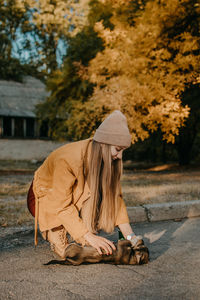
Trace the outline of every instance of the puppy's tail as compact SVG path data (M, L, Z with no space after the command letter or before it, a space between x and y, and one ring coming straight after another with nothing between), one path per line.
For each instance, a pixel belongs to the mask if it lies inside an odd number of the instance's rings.
M69 261L65 260L52 260L47 263L42 265L53 265L57 264L64 265L71 265L71 263Z

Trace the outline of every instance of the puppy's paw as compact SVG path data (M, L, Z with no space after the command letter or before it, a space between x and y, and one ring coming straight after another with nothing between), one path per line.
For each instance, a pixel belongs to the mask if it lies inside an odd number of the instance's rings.
M134 246L133 247L134 249L140 247L140 246L144 246L144 242L143 239L138 239L138 240Z

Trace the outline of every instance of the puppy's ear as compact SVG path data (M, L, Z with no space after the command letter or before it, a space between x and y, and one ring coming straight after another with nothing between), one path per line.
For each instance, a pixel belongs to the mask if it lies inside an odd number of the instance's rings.
M139 247L145 244L144 243L144 242L141 238L140 241L139 239L134 247L135 248Z

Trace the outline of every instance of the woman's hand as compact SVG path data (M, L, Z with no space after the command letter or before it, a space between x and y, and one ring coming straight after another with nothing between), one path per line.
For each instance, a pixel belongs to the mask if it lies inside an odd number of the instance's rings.
M112 251L116 249L113 243L107 239L96 235L90 232L89 232L84 235L85 240L93 247L97 249L97 250L100 255L103 254L102 250L104 250L107 255L112 254Z

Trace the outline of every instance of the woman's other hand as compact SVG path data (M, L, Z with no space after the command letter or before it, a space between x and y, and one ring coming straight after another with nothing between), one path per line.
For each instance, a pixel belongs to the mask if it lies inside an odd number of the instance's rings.
M116 248L112 241L110 241L107 239L103 237L98 236L90 232L89 232L84 235L85 240L93 247L97 249L98 253L101 255L103 254L102 250L104 250L104 251L107 255L112 254L112 251L117 249Z

